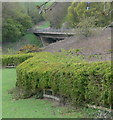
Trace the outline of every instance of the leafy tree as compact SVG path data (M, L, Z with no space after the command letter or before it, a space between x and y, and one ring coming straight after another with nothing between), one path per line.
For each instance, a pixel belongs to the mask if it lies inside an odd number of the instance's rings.
M72 2L72 3L69 7L68 9L67 20L71 25L73 27L77 27L75 26L85 18L89 17L93 17L98 18L98 22L96 19L96 25L99 26L104 26L108 24L109 24L110 20L111 20L110 15L107 15L110 9L110 3L98 2L100 3L92 2L89 4L90 9L88 10L86 9L87 5L85 2L81 2L77 3L78 2ZM106 7L104 10L104 6L106 6Z
M1 11L3 11L2 15L3 13L3 17L2 32L3 36L2 34L3 41L2 39L3 43L6 42L13 42L17 41L20 37L24 35L26 31L26 29L30 28L32 26L32 22L30 17L26 14L26 12L23 6L20 5L20 3L10 3L6 2L8 3L3 3L3 10Z
M25 29L31 28L32 24L32 22L31 17L23 13L17 12L17 15L18 17L14 19L20 24L21 24L25 32L27 30Z
M3 36L2 34L3 41L2 39L3 44L5 42L14 42L18 40L24 35L25 35L27 29L31 28L33 24L34 25L36 24L40 21L44 20L44 19L41 14L40 16L36 7L37 4L40 4L36 2L4 2L2 5L2 11L3 19L2 26L2 30Z
M21 38L21 34L23 34L23 30L22 25L13 20L13 19L10 18L6 20L3 24L3 28L2 31L3 29L2 33L3 37L3 42L15 42L20 36Z
M77 5L77 3L73 2L72 2L71 6L68 7L68 13L66 17L66 18L70 24L71 26L75 26L75 23L78 23L78 17L74 10L74 9Z

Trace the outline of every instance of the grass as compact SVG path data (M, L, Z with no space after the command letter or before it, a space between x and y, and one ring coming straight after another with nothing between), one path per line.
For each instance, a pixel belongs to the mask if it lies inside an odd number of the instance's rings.
M91 117L92 115L96 110L92 109L86 108L75 109L75 110L69 107L59 106L58 107L58 103L49 101L50 100L40 99L36 99L32 97L33 98L17 100L13 99L12 98L11 94L8 94L8 92L10 89L15 87L16 79L16 70L14 69L3 69L2 72L2 118L82 118ZM0 70L1 72L1 68Z
M46 21L41 24L41 25L35 27L38 28L46 28L50 27L50 22L48 21Z
M23 41L27 41L29 43L27 44L32 44L38 46L38 47L42 47L42 45L38 37L37 38L34 34L30 33L28 33L23 37Z

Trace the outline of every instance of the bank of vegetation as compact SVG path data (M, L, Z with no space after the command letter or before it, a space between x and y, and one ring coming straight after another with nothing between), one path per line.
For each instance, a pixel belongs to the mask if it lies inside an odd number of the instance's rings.
M8 3L8 2L2 4L3 8L2 10L3 12L3 28L2 26L3 34L3 39L2 41L3 43L12 42L18 41L21 37L25 35L27 30L41 21L49 21L50 23L50 27L57 28L62 28L60 27L68 28L72 28L83 27L83 24L88 25L85 27L104 27L110 24L112 20L111 15L110 13L112 9L112 4L109 2L105 2L107 3L102 2L96 3L97 2L91 3L89 5L90 9L88 11L87 8L87 3L83 2L76 3L78 2L57 3L49 10L45 13L41 14L39 14L39 10L36 7L36 5L40 5L41 3L36 2L32 3L19 3L13 2L15 3Z

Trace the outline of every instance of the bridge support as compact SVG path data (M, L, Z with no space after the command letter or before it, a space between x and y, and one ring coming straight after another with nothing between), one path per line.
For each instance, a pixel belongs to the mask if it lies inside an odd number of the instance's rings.
M44 47L48 45L57 41L65 39L67 37L73 36L75 33L71 33L59 32L51 32L47 31L43 32L42 30L42 32L38 31L34 31L33 33L40 38L41 42L42 42L43 46Z
M40 39L43 45L43 47L47 46L49 43L46 42L46 38L40 37Z
M38 36L40 39L43 45L43 47L48 46L50 44L60 40L63 40L65 38L48 38L40 36ZM36 33L35 35L37 36Z

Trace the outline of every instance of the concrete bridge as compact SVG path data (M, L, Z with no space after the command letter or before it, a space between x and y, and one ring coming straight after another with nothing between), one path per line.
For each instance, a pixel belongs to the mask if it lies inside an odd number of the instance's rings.
M40 38L43 44L43 46L47 46L49 44L57 41L62 40L67 37L69 37L75 35L75 29L58 29L48 28L40 29L42 28L38 29L34 28L36 29L29 29L29 31L33 33Z

